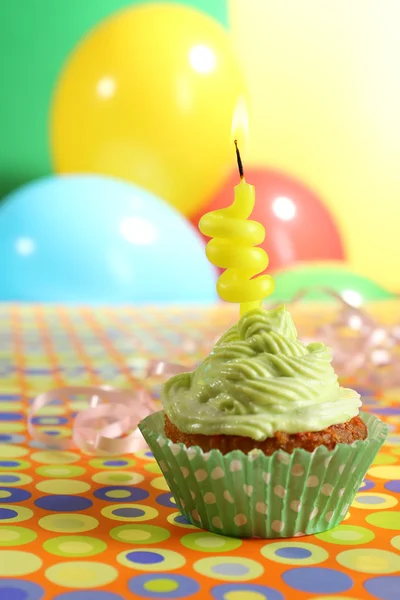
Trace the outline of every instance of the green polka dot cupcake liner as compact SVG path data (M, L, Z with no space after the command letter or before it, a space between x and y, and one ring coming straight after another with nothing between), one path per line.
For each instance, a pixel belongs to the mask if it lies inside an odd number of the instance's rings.
M279 450L268 457L258 449L246 454L237 450L224 455L218 450L204 452L197 446L187 448L181 443L174 443L164 436L164 412L160 411L144 419L139 426L163 473L179 509L188 521L199 527L212 532L234 537L285 538L315 534L335 527L343 521L368 469L387 436L388 427L372 414L360 414L369 429L367 440L359 440L350 445L338 444L332 452L324 446L320 446L311 453L299 448L291 454Z

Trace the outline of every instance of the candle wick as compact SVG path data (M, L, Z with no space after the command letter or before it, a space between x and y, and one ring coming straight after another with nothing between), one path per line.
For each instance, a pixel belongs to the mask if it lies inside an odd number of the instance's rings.
M237 140L235 138L234 142L236 149L237 162L240 176L241 179L245 178L244 177L244 173L243 166L238 146Z

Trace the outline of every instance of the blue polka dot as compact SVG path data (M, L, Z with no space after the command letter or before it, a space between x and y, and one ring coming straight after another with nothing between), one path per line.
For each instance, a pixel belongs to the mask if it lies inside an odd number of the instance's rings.
M31 497L31 493L26 490L27 489L14 488L0 487L0 492L6 492L10 494L9 496L0 498L0 503L16 503L25 501Z
M94 496L97 498L114 503L118 502L118 500L123 503L143 500L149 496L149 493L144 489L131 486L108 486L99 489L94 492ZM112 495L106 495L109 493L114 491L123 491L129 493L129 496L126 495L122 498L113 498Z
M92 501L86 497L69 495L48 495L39 498L35 501L35 505L44 510L55 512L73 512L85 510L92 506Z
M160 563L164 561L164 557L158 553L146 551L132 551L126 555L126 559L132 562L142 564L155 564Z
M14 483L19 481L20 479L19 477L14 475L10 475L0 474L0 483Z
M384 487L388 490L392 492L400 493L400 480L393 480L384 484Z
M375 487L375 483L372 481L365 479L361 484L359 488L359 491L365 492L370 490L374 488Z
M139 575L132 578L128 581L128 587L130 591L135 597L142 598L149 598L172 599L177 600L181 598L185 598L197 593L200 589L198 582L191 578L186 576L169 573L161 573L153 574L149 574ZM156 592L148 590L145 586L149 581L166 580L174 582L179 586L171 592ZM281 596L274 598L272 596L271 600L282 600Z
M152 452L151 451L147 451L146 453L145 451L145 456L150 458L154 458L154 456Z
M174 518L174 519L177 523L187 525L191 525L190 521L188 521L183 515L179 515Z
M106 466L115 467L122 467L127 465L129 463L125 460L107 460L109 461L104 461L104 465Z
M379 408L373 408L372 407L371 412L375 414L384 416L399 415L400 413L400 407L381 407Z
M304 559L310 557L312 554L312 552L304 548L296 547L287 547L283 548L280 548L274 552L279 557L290 559Z
M125 599L121 596L112 592L102 591L88 591L74 591L63 593L54 597L54 600L123 600Z
M4 413L0 413L0 421L19 421L23 419L24 415L20 413L15 413L8 412Z
M400 576L393 575L395 576L381 576L372 578L364 582L364 586L367 591L376 598L380 600L399 600L400 580Z
M133 508L126 507L122 508L118 508L112 511L112 514L116 516L127 517L140 517L144 515L145 515L145 511L137 508Z
M17 461L0 461L0 467L10 468L14 467L18 467L20 463Z
M12 518L16 517L18 513L15 511L10 509L4 508L0 508L0 520L12 519Z
M353 585L352 579L346 574L333 569L318 567L300 567L291 569L283 573L282 577L286 584L297 590L306 592L324 594L333 594L343 592L349 590Z
M217 565L213 565L211 568L212 571L217 574L230 576L235 575L245 575L249 572L249 568L244 565L236 563L222 563Z
M0 395L0 402L2 401L6 402L11 401L19 401L21 400L21 396L16 394L4 394Z
M165 493L158 495L156 499L156 502L161 505L170 508L175 508L176 510L176 504L173 500L173 495L170 493Z
M35 583L19 579L10 579L0 579L0 600L41 600L44 596L44 591L42 587Z
M284 600L284 596L277 590L263 585L247 583L235 583L231 584L222 584L215 586L211 589L211 593L214 600L225 600L229 592L241 592L244 598L246 593L257 593L267 600Z

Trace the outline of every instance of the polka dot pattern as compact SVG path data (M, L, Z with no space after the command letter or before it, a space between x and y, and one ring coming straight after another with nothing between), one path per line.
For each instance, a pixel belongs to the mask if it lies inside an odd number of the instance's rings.
M260 468L260 453L253 452L248 459L257 471L257 480L249 481L240 455L233 455L226 472L222 462L212 463L211 455L192 448L186 454L181 444L159 444L160 456L146 448L127 456L82 456L78 450L57 451L31 440L26 425L27 391L31 399L35 391L57 387L60 372L67 383L92 384L94 374L104 383L118 387L133 387L127 373L138 373L129 343L129 363L121 353L118 362L101 340L98 332L119 344L128 331L146 351L157 338L157 356L166 355L179 362L177 351L192 332L214 335L215 321L198 317L194 308L182 331L182 314L165 310L157 312L119 308L117 313L67 308L62 321L56 308L43 309L54 351L50 358L39 334L36 316L27 318L30 308L15 308L22 332L24 353L15 369L4 377L0 397L0 600L43 600L45 594L56 600L121 600L127 596L157 599L208 598L215 600L282 600L300 595L305 600L355 600L364 596L397 600L399 586L400 516L400 390L386 390L366 400L365 411L373 411L390 425L389 438L361 481L346 459L336 460L333 453L326 453L316 474L303 461L283 452L276 453L274 466ZM67 404L60 400L40 412L34 419L36 428L60 439L69 435L73 415L88 404L79 395ZM270 524L269 534L276 539L246 539L253 520ZM172 494L166 479L172 472L181 486L189 486L191 494ZM224 515L229 513L239 537L222 535ZM286 539L285 534L290 518L299 522L297 537ZM0 336L10 322L7 308L0 307ZM167 448L173 458L181 461L178 474L164 454ZM355 498L348 498L347 481L353 481ZM71 339L80 342L79 355L72 352ZM340 502L341 522L335 522L335 509ZM227 473L244 501L227 483ZM230 325L218 316L218 328ZM275 515L276 507L285 506L285 513ZM288 474L288 478L276 478L276 471ZM203 506L207 507L209 521L204 520ZM26 389L20 390L20 380L25 379ZM147 360L141 357L141 373ZM89 364L82 364L83 351ZM71 320L74 335L66 324ZM200 361L203 352L192 358Z

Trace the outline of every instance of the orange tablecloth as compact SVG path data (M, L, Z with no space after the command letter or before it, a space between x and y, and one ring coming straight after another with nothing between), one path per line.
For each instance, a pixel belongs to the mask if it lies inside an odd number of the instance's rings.
M133 598L212 598L216 600L371 599L395 600L400 598L400 433L400 390L366 390L365 408L387 420L390 436L369 472L343 524L327 533L285 541L239 540L202 532L180 516L158 467L150 452L142 451L133 456L99 458L81 455L79 451L52 452L29 439L26 429L26 413L30 399L39 392L61 385L109 384L118 387L133 386L147 358L161 358L193 364L203 356L215 337L237 318L233 307L172 309L140 308L96 309L2 305L0 315L0 600L117 600ZM84 407L79 398L68 405L58 404L44 409L36 420L37 425L55 436L69 436L72 414ZM324 309L308 311L295 310L298 329L308 335L328 314ZM393 321L400 312L398 304L380 312L385 321Z

